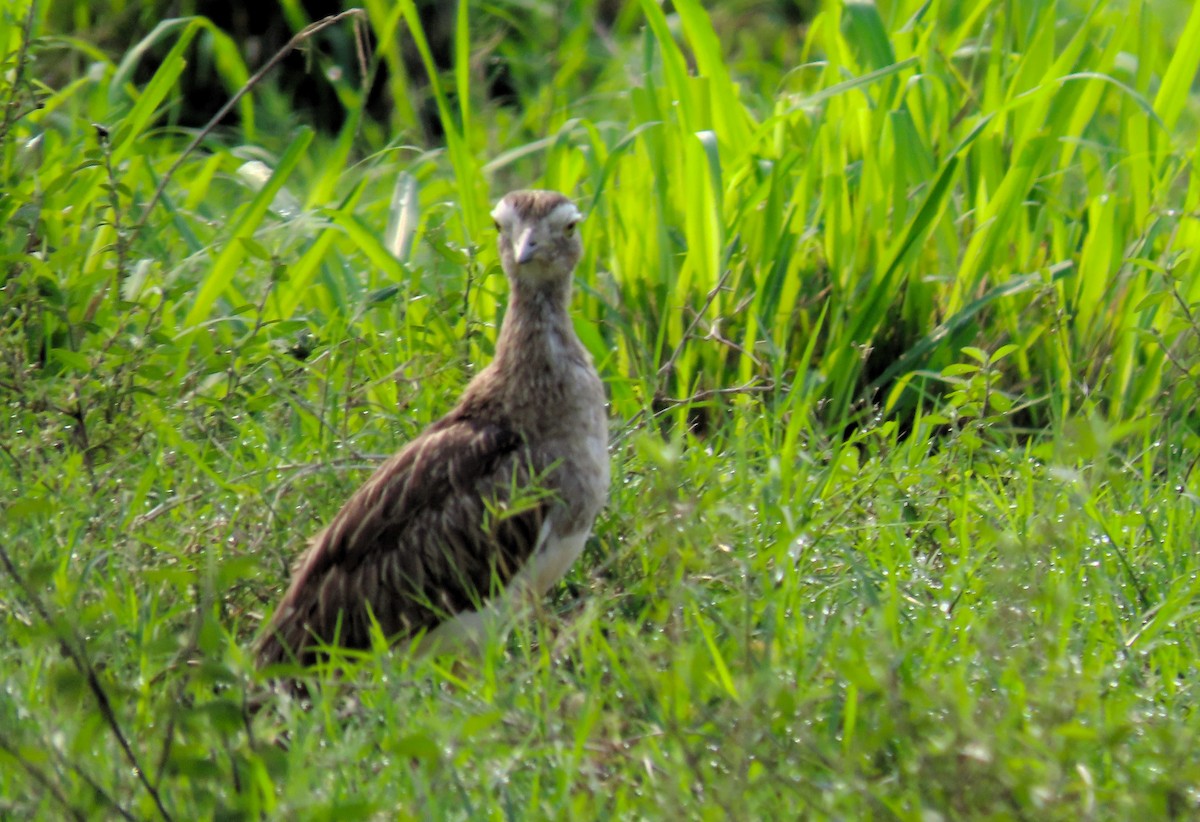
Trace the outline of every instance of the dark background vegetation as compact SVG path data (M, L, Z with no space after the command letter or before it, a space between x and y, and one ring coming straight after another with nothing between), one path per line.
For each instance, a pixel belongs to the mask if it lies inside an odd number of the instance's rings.
M1188 818L1200 808L1197 519L1200 190L1197 141L1200 16L1188 3L1037 0L847 3L364 3L360 30L372 47L363 73L353 17L316 33L252 88L248 79L299 31L335 9L299 3L80 2L9 3L0 16L0 816L60 818L656 817L715 818ZM491 351L506 297L487 211L506 190L534 185L567 191L588 212L573 312L611 395L613 491L582 560L536 618L515 626L474 660L414 660L381 649L310 674L312 704L267 695L246 651L304 543L380 460L443 412ZM230 114L208 129L212 114L245 89Z

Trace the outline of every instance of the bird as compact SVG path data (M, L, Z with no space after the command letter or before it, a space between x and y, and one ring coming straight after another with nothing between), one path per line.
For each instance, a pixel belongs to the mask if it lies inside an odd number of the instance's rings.
M490 212L498 235L499 258L509 285L509 298L491 362L468 383L455 406L379 466L310 542L294 568L289 585L255 647L259 668L282 664L313 665L331 647L370 649L375 623L393 646L404 644L418 653L475 650L498 625L541 599L576 561L606 500L610 479L605 389L589 353L576 335L569 311L574 271L582 255L579 209L567 196L551 190L521 190L506 194Z

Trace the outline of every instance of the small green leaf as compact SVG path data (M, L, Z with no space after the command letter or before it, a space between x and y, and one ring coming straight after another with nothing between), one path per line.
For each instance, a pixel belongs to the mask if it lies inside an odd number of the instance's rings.
M993 393L988 396L988 403L995 412L1003 414L1009 412L1015 403L1008 396L1002 393Z
M258 241L252 237L246 236L236 238L250 255L265 262L271 262L273 258L269 251Z
M233 733L244 727L245 719L241 705L227 699L216 699L199 707L208 718L214 729L224 733Z
M375 305L388 302L394 299L399 292L399 286L391 285L376 290L371 293L368 298L368 304Z
M21 498L15 501L4 509L4 517L6 522L14 525L23 520L52 510L53 506L50 500L44 497L35 497L31 498Z
M435 741L427 734L419 732L406 735L386 746L393 753L400 756L410 757L436 763L441 757L441 752Z
M65 349L55 348L50 351L50 357L68 368L81 372L89 372L92 368L91 364L86 356L77 352Z
M460 738L467 739L475 736L493 727L504 718L498 710L486 713L473 715L467 718L463 723L460 733Z
M1149 308L1156 307L1171 296L1167 291L1158 290L1149 293L1138 302L1134 310L1139 313Z

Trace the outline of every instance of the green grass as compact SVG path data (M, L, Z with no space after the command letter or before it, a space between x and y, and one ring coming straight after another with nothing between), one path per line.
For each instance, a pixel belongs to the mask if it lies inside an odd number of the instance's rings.
M394 100L390 123L364 117L351 65L335 80L346 124L332 135L306 128L271 84L256 85L239 105L241 125L222 124L187 154L194 132L176 127L184 61L212 66L233 93L250 74L230 40L200 17L163 23L118 55L64 32L99 22L91 3L9 4L0 17L0 545L0 817L523 818L1182 818L1200 814L1200 560L1197 556L1200 350L1199 12L1169 0L827 3L803 25L750 3L707 14L695 0L643 1L597 24L598 3L459 6L446 72L422 79L405 57L434 70L412 3L365 3ZM538 185L570 192L588 212L575 313L612 396L614 485L582 560L535 620L515 626L471 663L367 653L340 680L317 671L311 710L284 699L251 717L244 705L261 688L246 648L285 584L290 560L378 461L447 409L474 369L490 357L506 294L486 210L507 189ZM353 37L347 20L311 58L325 76ZM515 98L491 99L486 83L502 64Z

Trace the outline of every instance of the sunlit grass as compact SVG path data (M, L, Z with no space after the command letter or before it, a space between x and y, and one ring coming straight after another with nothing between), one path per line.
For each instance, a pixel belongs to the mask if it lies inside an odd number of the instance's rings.
M191 134L170 127L184 61L203 53L234 90L250 75L230 42L200 18L162 24L122 56L54 36L46 7L1 9L0 144L0 533L13 567L0 573L0 807L20 816L560 817L1151 818L1197 813L1197 397L1200 184L1195 176L1200 15L1166 2L828 3L806 23L643 1L604 18L596 4L457 7L447 70L430 83L410 74L433 66L413 3L365 5L395 106L386 124L361 116L361 89L321 51L312 58L348 109L336 133L301 126L270 86L256 87L240 106L241 124L221 126L184 157ZM582 560L535 620L515 626L467 664L369 653L343 679L314 673L312 708L282 699L251 716L259 685L246 649L302 546L382 456L448 409L474 368L489 358L506 296L485 214L508 188L536 185L569 191L587 211L575 322L609 386L613 421L612 499ZM488 96L499 65L516 99ZM158 204L146 209L165 174L181 160Z

